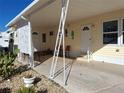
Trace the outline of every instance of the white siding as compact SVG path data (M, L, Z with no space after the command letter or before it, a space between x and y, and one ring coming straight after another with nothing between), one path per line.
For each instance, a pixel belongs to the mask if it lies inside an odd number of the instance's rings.
M21 22L20 25L20 27L18 29L18 34L19 32L18 37L18 44L19 42L18 47L19 48L21 53L24 53L29 54L29 27L27 23L25 23Z

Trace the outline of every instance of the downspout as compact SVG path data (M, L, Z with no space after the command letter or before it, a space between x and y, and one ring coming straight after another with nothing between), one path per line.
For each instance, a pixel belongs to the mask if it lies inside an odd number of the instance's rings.
M21 16L21 20L22 18L23 20L28 22L29 30L29 67L34 67L34 52L33 47L32 34L32 30L31 23L28 19L23 16Z

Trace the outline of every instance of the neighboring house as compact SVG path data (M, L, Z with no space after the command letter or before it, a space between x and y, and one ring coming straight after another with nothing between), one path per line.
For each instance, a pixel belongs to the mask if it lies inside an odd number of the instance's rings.
M1 51L8 51L13 52L13 33L11 29L6 30L8 31L2 32L0 34L0 45Z
M90 53L90 57L94 60L99 61L103 61L111 63L120 64L124 65L124 0L74 0L70 0L68 14L66 22L65 31L65 46L69 45L71 47L70 56L75 57L86 55L89 50ZM16 27L16 30L18 41L17 45L20 50L21 53L25 53L31 55L32 57L32 52L31 52L34 46L35 53L37 51L43 51L48 49L53 50L54 50L56 40L56 36L58 29L61 7L61 0L36 0L33 2L25 9L11 21L5 26L10 27Z
M5 32L1 32L0 35L0 47L1 51L5 49L6 50L10 49L9 48L9 42L10 36L9 38L9 33Z

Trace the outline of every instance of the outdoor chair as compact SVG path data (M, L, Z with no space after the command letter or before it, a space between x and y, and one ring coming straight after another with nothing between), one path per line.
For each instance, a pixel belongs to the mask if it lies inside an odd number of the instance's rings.
M70 56L71 46L69 45L68 44L65 48L65 56L69 58ZM61 44L60 49L60 54L59 54L61 58L63 55L63 46Z

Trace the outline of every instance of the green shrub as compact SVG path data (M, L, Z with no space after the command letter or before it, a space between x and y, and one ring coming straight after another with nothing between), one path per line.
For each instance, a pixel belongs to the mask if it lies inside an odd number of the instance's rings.
M31 87L32 88L23 87L19 89L15 92L18 93L35 93L35 89Z
M12 75L14 70L14 61L16 57L15 55L11 54L5 54L2 58L1 56L0 63L0 76L4 78L5 79Z

